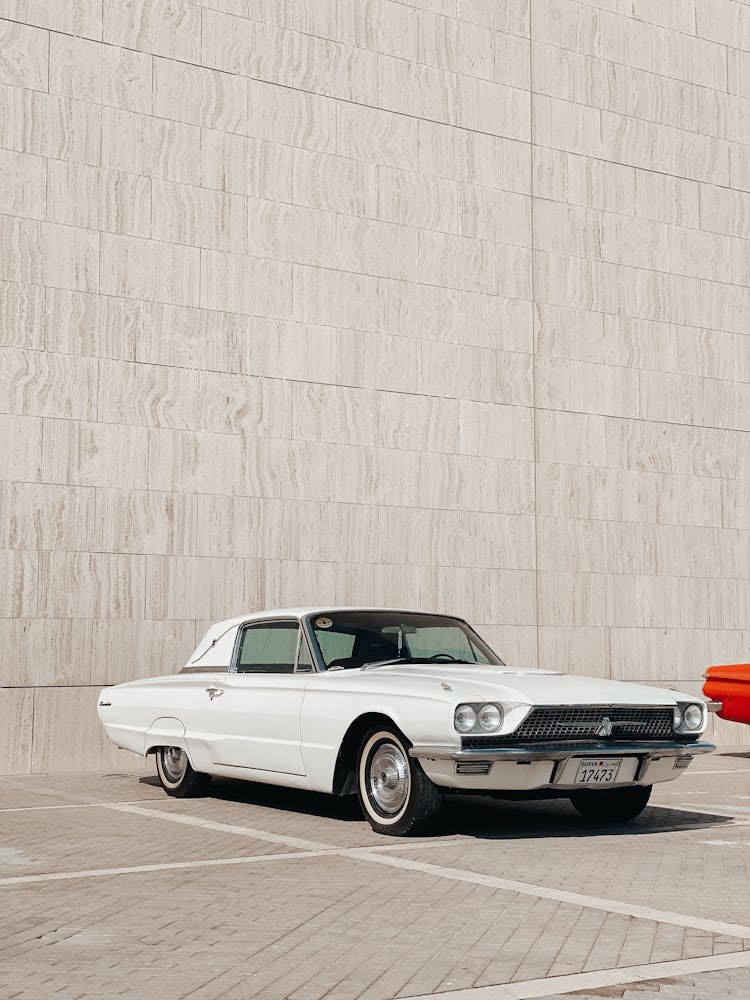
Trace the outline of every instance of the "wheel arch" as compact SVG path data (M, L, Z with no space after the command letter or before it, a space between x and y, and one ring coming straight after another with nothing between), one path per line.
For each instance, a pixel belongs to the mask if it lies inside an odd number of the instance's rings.
M145 739L144 756L155 754L161 746L175 746L185 751L192 766L191 753L186 738L186 732L184 724L175 717L160 717L154 721L146 732Z
M357 755L363 739L366 733L376 726L383 725L396 730L407 743L410 743L392 717L382 712L367 712L359 716L351 723L346 732L339 747L334 771L332 791L334 795L343 796L355 793L357 788L356 773Z

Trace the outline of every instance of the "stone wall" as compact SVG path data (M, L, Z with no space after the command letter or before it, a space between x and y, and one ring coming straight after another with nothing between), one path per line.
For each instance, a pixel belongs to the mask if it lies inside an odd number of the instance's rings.
M698 688L707 663L750 659L750 5L722 0L221 0L0 0L0 729L0 773L130 766L135 759L104 746L93 712L99 686L178 666L208 622L252 609L309 602L414 606L463 613L513 662ZM721 741L748 742L746 729L725 726Z

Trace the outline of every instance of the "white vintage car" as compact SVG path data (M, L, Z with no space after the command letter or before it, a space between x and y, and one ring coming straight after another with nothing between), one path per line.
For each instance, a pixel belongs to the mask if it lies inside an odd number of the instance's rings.
M506 798L568 797L582 816L600 821L625 821L644 809L654 783L674 779L699 755L715 748L700 740L707 723L706 704L694 696L647 686L507 666L463 619L444 615L378 609L308 608L250 614L212 625L180 673L103 688L97 709L107 734L118 746L142 755L155 754L159 781L170 796L188 796L204 792L213 774L343 795L357 793L364 814L375 831L392 836L423 832L437 816L445 791L479 792Z

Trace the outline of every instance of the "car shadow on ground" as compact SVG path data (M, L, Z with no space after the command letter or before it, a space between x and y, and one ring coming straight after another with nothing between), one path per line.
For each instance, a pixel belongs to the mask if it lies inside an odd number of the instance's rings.
M718 828L732 821L732 817L703 810L678 810L658 805L648 806L640 816L627 823L595 823L583 820L567 799L522 801L506 800L479 795L450 794L445 797L445 807L438 822L430 834L431 838L462 836L485 840L636 835ZM240 780L213 778L208 797L218 801L246 804L288 813L333 820L343 826L367 824L355 796L340 797ZM139 779L140 783L159 787L157 777L146 776Z

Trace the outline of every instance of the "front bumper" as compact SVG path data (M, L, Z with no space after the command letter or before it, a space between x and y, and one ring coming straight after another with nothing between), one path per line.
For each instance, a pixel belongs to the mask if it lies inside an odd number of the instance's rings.
M576 758L591 758L622 757L632 762L632 766L623 772L629 776L620 784L650 784L675 778L690 765L695 756L713 751L715 746L706 742L593 740L583 742L564 742L495 748L490 750L439 746L413 746L409 755L419 760L425 773L438 786L467 790L520 791L544 788L559 789L574 787L570 780L571 769L565 765Z

